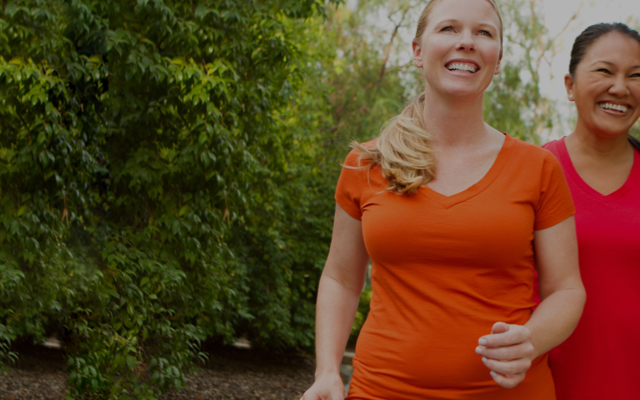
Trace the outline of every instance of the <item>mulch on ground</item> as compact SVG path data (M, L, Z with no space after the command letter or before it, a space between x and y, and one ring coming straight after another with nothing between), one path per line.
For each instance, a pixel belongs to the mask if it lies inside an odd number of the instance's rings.
M190 387L184 388L176 393L171 393L163 397L163 400L192 399L255 399L299 400L303 393L313 384L315 367L313 361L308 358L298 355L283 353L275 353L210 345L203 348L209 356L208 362L198 373L187 378Z
M16 349L20 355L17 363L4 375L0 374L0 399L5 400L54 400L63 399L66 388L67 375L64 371L64 362L62 350L56 349L51 349L41 346L22 345Z
M209 356L207 363L194 374L188 375L187 380L190 386L163 396L161 400L195 399L232 400L258 399L298 400L314 381L314 362L308 358L297 354L268 352L213 345L209 344L204 349ZM18 363L10 368L6 375L0 374L0 400L55 400L64 399L67 378L62 350L22 344L17 350L20 355Z

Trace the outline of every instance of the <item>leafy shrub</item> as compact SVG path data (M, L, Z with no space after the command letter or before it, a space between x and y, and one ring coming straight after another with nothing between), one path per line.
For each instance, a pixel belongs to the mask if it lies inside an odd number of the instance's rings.
M247 332L259 343L270 346L303 347L312 346L315 291L330 233L328 179L318 179L322 150L313 146L319 115L298 116L295 109L311 107L312 97L301 94L301 104L292 106L307 67L291 33L323 5L315 0L172 1L24 0L3 4L0 42L0 354L12 358L8 343L18 337L30 337L37 343L53 332L63 340L68 353L70 398L153 398L172 387L180 388L199 353L199 342L210 336L229 341L240 332Z

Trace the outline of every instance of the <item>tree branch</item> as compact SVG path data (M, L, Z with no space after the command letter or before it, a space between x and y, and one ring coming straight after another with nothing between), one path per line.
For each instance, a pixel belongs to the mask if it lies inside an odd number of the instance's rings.
M391 37L385 49L385 54L383 59L382 64L377 83L378 87L384 77L386 70L386 65L388 61L390 53L391 48L399 29L402 25L407 14L411 7L406 7L403 12L400 21L396 25L394 22L394 29L392 33Z

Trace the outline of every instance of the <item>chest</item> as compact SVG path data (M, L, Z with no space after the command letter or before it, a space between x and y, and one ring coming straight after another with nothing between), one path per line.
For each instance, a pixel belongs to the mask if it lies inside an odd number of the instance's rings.
M635 260L640 260L640 185L636 185L622 197L609 202L605 202L583 191L570 183L570 187L576 208L576 229L581 255L606 254L612 257L616 257L626 254L634 254Z
M575 200L576 212L575 218L582 278L589 297L593 304L636 304L640 313L640 293L638 289L640 282L640 190L632 191L616 201L604 203L570 185ZM628 319L628 309L622 308L619 315L608 310L603 315L612 320L620 316ZM591 307L589 312L594 312L595 308Z
M613 163L609 162L598 162L594 160L577 155L572 158L574 168L577 173L584 182L597 192L606 196L616 191L622 187L628 179L632 171L634 163L633 152L631 156Z
M415 195L409 197L383 193L371 197L363 203L363 234L369 254L374 261L397 264L427 264L468 266L473 265L494 269L496 265L513 265L526 254L530 254L535 220L534 206L525 193L497 193L490 189L451 207L445 207L429 198L424 191L429 189L424 188Z
M450 196L462 192L479 181L489 172L496 160L499 154L500 148L497 147L480 151L454 152L439 152L436 157L436 177L426 184L431 189L445 196Z

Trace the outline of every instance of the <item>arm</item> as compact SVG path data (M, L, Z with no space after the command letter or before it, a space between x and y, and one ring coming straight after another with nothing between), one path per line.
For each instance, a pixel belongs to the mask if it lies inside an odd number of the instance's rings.
M536 260L538 267L542 302L536 309L530 320L526 325L535 336L534 344L535 348L534 357L544 354L561 343L569 337L577 325L582 313L586 298L586 293L580 275L574 217L570 218L550 228L535 232L534 244L536 252Z
M316 316L316 357L317 363L315 384L304 394L303 400L313 400L326 399L331 400L344 399L344 387L340 376L339 369L357 309L360 295L364 284L366 268L369 258L363 239L361 222L351 217L340 205L336 204L332 241L328 258L319 285Z
M576 327L582 312L586 298L586 294L580 277L574 217L570 217L550 228L534 232L534 245L540 281L541 296L543 300L534 312L530 320L523 326L505 324L500 322L495 324L491 334L480 338L476 353L483 355L483 361L490 370L495 381L503 387L514 387L522 381L533 360L539 356L544 354L567 339Z

